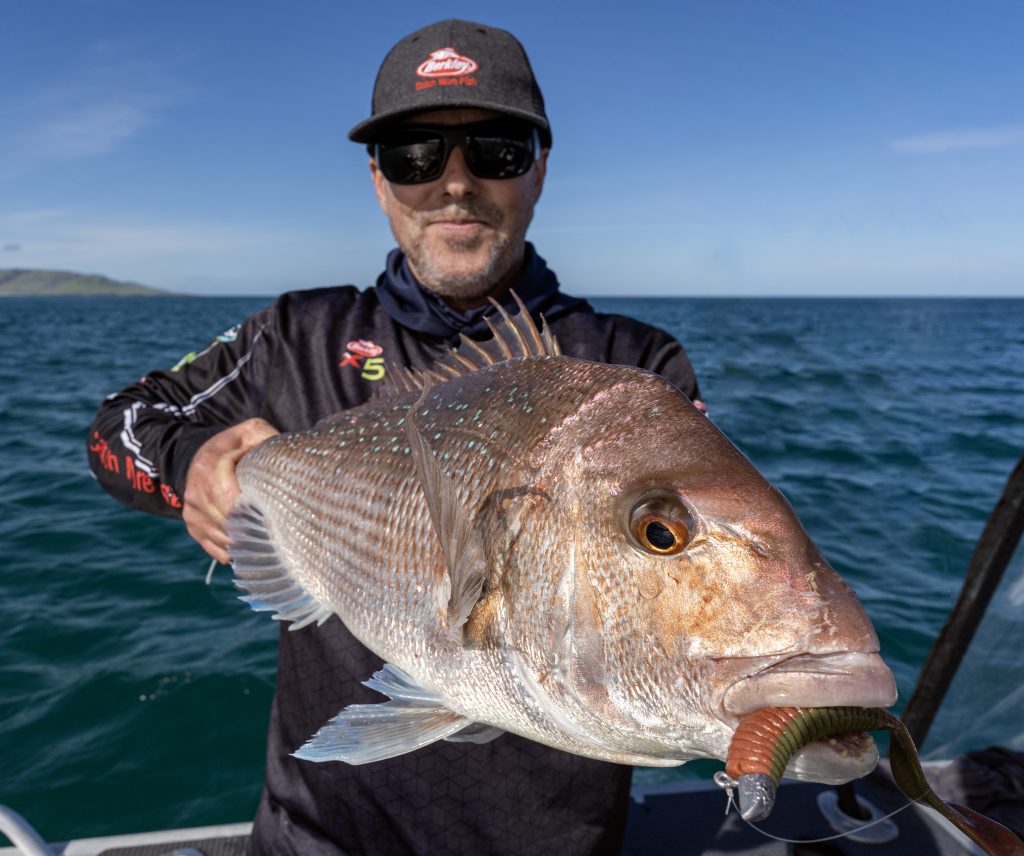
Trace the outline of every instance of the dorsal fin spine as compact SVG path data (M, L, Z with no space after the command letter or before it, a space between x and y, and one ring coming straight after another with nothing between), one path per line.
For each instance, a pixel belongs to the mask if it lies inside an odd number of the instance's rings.
M435 365L435 369L447 372L452 377L458 377L464 374L459 368L448 363L440 362Z
M544 347L544 352L554 356L561 356L562 352L558 341L547 324L546 319L542 316L542 335Z
M425 384L440 383L472 373L482 368L512 359L545 356L561 356L561 348L542 314L539 331L523 301L514 292L510 293L519 310L515 316L510 315L504 307L492 298L490 302L494 305L499 316L497 324L490 316L483 319L494 339L482 344L461 333L459 345L427 369L388 367L386 394L399 394L422 390Z
M497 344L506 360L514 359L515 355L512 352L504 336L500 333L498 328L493 322L490 317L485 316L484 320L488 328L491 332L495 343Z
M450 358L457 361L462 366L470 371L474 371L478 368L477 364L473 363L470 359L453 349L449 353Z
M529 352L528 346L516 322L522 318L522 311L517 315L515 320L510 316L503 306L491 297L491 303L495 306L501 317L504 323L504 329L511 333L514 337L519 347L520 356L528 356ZM530 317L527 311L526 317Z
M482 364L474 364L474 369L480 367L480 365L493 365L495 361L491 354L477 342L471 339L464 334L460 334L460 348L465 347L475 352L482 361ZM460 352L453 349L454 354Z
M515 292L510 292L519 309L519 313L517 318L525 328L525 332L529 335L533 348L532 353L546 353L545 344L535 325L532 321L530 314L526 306ZM546 320L542 316L542 325L546 327Z

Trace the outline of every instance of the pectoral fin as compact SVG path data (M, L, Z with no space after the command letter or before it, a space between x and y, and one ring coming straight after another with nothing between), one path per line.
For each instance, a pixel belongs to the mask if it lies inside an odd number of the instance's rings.
M436 693L418 684L398 668L388 664L364 684L389 696L391 700L385 703L353 705L345 708L293 755L299 759L318 762L338 760L353 764L361 764L382 760L409 752L464 731L479 734L488 728L448 709Z
M302 581L281 558L268 530L262 512L253 505L241 501L228 516L226 526L232 542L231 561L235 576L235 585L249 594L240 598L257 611L272 611L276 620L291 621L290 630L297 630L314 621L321 625L333 612L331 607L321 602L305 588Z
M471 519L459 499L452 479L444 473L429 444L416 425L415 416L427 397L430 387L428 383L417 402L410 410L405 422L412 456L418 472L433 526L441 545L446 561L450 586L447 607L448 633L461 645L463 641L463 627L481 596L487 575L486 559L479 536L473 528Z

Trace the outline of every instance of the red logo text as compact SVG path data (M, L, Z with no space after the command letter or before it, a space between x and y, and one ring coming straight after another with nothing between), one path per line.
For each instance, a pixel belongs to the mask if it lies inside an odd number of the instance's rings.
M427 60L418 66L416 72L418 76L427 78L458 77L468 75L478 70L479 64L471 58L461 55L451 47L446 47L432 52Z

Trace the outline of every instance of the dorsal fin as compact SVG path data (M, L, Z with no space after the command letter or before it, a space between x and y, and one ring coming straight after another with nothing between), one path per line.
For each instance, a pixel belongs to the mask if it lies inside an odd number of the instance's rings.
M496 323L490 316L483 318L492 334L492 339L480 343L462 334L459 345L426 370L407 368L390 368L387 374L389 391L400 393L423 389L425 384L443 382L507 360L538 356L560 356L561 348L542 315L539 331L525 305L515 292L511 291L511 295L519 310L516 315L510 315L502 305L493 298L488 299L500 315Z

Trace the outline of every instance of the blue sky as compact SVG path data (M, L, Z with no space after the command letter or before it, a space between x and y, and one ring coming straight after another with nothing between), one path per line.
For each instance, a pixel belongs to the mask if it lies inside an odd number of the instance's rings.
M398 38L439 17L463 17L510 29L525 43L546 98L555 138L547 182L530 235L569 291L585 295L904 294L1024 296L1024 4L1015 0L744 0L690 2L445 4L441 13L422 3L86 0L2 0L4 49L0 54L0 266L75 269L198 294L266 294L333 283L372 284L393 241L374 199L363 149L346 141L347 130L369 114L370 93L380 59Z

